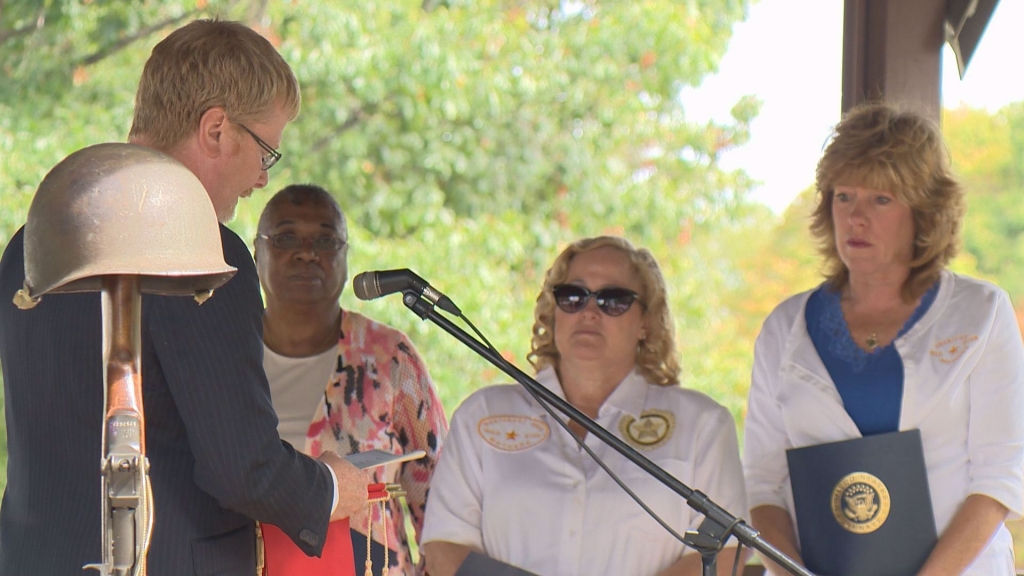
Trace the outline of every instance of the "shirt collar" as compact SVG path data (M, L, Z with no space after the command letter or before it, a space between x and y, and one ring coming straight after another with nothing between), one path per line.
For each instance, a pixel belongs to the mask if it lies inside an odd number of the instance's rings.
M609 410L616 410L620 412L639 416L644 408L649 384L643 376L634 368L624 379L609 396L600 409L599 417L606 415ZM562 399L566 399L564 392L553 367L549 365L537 373L537 381Z
M607 399L601 409L602 416L608 410L613 409L636 416L640 415L646 403L646 398L649 384L643 376L634 367Z
M553 366L547 366L538 372L536 380L546 388L565 401L566 397Z

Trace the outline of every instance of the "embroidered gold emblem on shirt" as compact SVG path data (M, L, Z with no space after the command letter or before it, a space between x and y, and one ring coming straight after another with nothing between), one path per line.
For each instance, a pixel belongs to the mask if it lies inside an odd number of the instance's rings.
M496 415L483 418L478 422L477 431L487 444L499 450L506 452L516 452L529 449L538 445L548 438L550 431L547 423L537 418L519 415Z
M951 364L956 361L968 351L979 339L978 335L968 334L962 334L947 338L933 344L929 354L943 364Z
M644 449L653 449L665 443L671 436L675 427L675 419L673 414L669 411L654 409L650 409L642 412L638 419L629 414L624 415L619 422L620 433L627 442L637 448Z

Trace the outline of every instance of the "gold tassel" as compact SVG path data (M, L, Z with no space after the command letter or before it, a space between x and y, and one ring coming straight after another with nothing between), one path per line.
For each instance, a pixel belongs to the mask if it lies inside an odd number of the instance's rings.
M258 520L255 524L256 542L256 572L257 576L265 576L264 569L265 571L265 544L262 533L261 524Z
M382 541L384 548L384 558L381 576L389 576L389 552L386 507L386 503L393 498L403 497L406 493L399 484L388 483L381 485L371 485L370 497L367 502L367 546L364 576L373 576L372 569L371 548L373 521L372 517L374 504L378 504L381 515Z

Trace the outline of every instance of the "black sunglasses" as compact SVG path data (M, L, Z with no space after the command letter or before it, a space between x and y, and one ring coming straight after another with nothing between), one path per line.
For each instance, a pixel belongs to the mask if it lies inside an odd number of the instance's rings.
M615 287L604 288L593 292L581 286L570 284L556 285L552 290L556 305L564 312L570 314L576 313L584 309L591 297L595 298L598 307L604 314L614 317L619 316L627 312L634 302L640 298L636 292L625 288Z
M282 154L268 144L248 128L240 123L237 124L245 130L266 153L261 158L261 166L262 170L267 171L277 163L281 158Z
M311 243L313 251L322 253L335 252L339 250L346 245L346 242L340 238L332 236L322 236L314 238L303 238L291 233L284 233L280 234L272 235L259 234L258 237L269 241L274 247L283 250L296 250L301 249L305 245L307 241Z

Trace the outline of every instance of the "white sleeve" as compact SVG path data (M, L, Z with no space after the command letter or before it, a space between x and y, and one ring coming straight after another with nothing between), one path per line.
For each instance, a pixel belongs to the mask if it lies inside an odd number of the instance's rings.
M991 333L984 339L985 347L977 364L970 375L970 409L968 434L969 472L970 482L967 493L987 495L1010 509L1010 519L1019 519L1024 512L1024 473L1021 466L1024 461L1024 362L1024 347L1014 311L1006 293L1001 290L994 307Z
M743 464L749 507L754 508L764 505L774 505L788 510L789 474L785 452L791 443L784 428L782 410L778 402L776 392L780 377L780 364L786 337L785 331L769 315L755 343L754 360L744 432Z
M442 541L465 545L480 550L484 550L481 525L482 509L482 482L483 474L480 452L479 435L476 430L478 418L471 406L466 406L474 400L471 396L452 416L450 430L440 450L437 465L431 480L429 497L427 503L421 542Z
M336 473L331 466L325 464L331 476L332 480L333 492L333 496L331 508L331 514L333 515L337 507L339 498L338 489L338 481Z
M736 432L736 424L731 414L726 408L719 406L701 419L701 432L697 438L699 455L695 463L695 472L694 489L700 489L717 505L738 518L749 521L749 512ZM695 530L704 517L697 514L695 524L689 528Z

